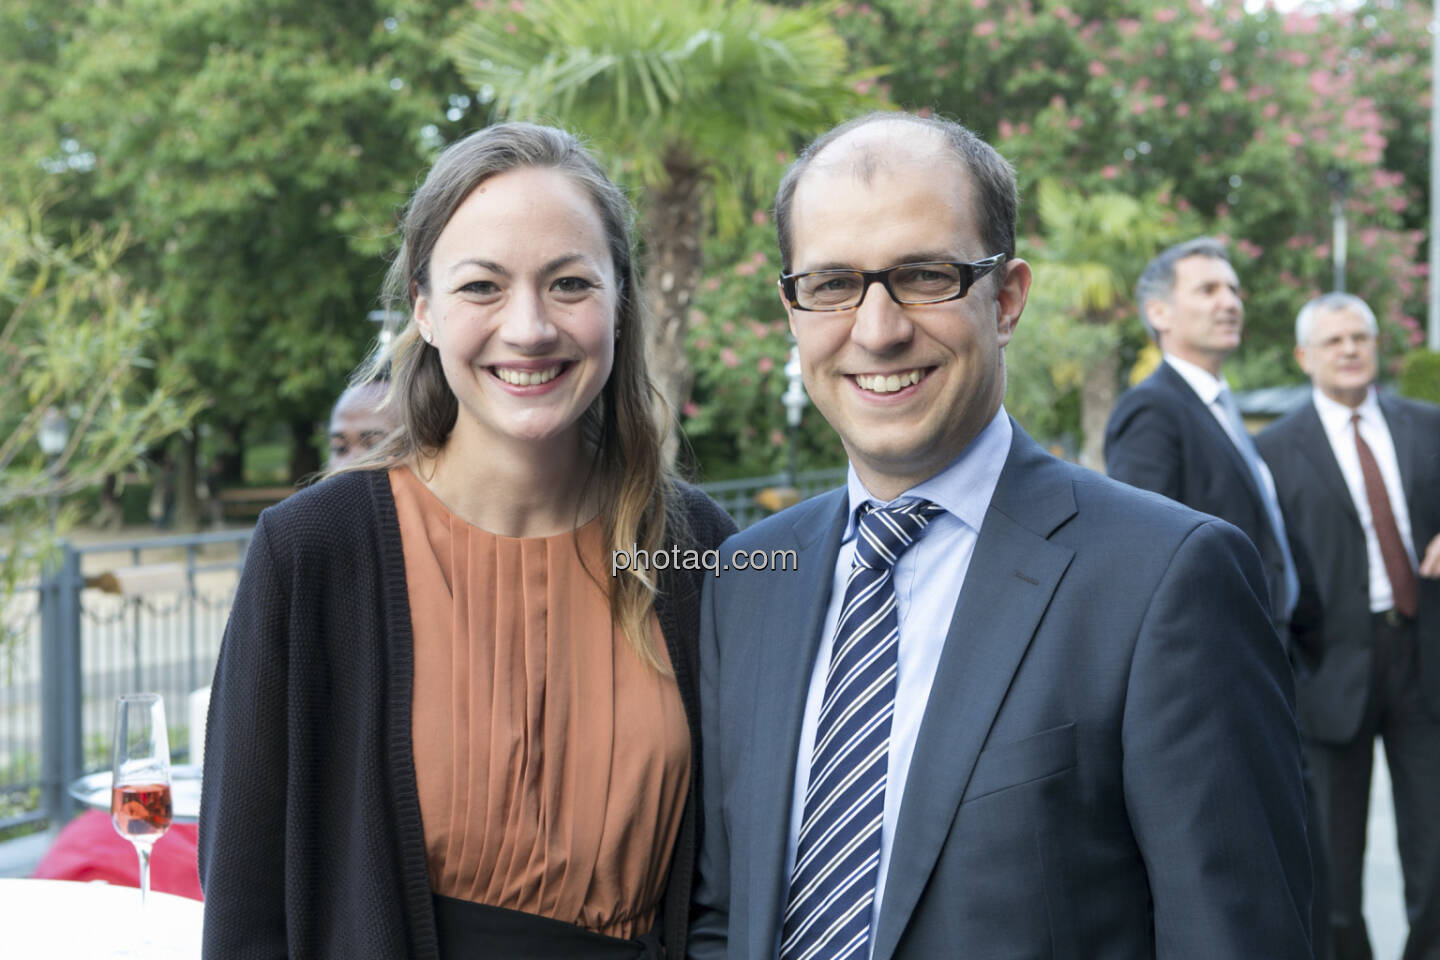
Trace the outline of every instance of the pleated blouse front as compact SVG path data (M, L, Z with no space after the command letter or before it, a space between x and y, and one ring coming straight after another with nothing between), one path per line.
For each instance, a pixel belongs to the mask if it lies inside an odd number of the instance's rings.
M450 512L409 468L389 472L402 539L415 648L412 729L416 774L432 888L438 894L545 916L613 937L632 938L654 926L683 809L689 774L691 744L675 679L659 675L636 656L613 619L605 590L582 565L580 554L602 583L611 573L599 518L575 531L548 537L508 538L473 527ZM654 615L650 625L660 656L669 662Z

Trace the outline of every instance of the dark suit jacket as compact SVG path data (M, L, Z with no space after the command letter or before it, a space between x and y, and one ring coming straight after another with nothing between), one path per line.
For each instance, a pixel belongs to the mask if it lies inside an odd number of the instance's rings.
M1277 535L1268 517L1261 491L1243 457L1207 406L1171 364L1163 362L1145 381L1124 393L1116 405L1107 424L1104 454L1108 476L1143 489L1153 491L1204 513L1224 519L1244 532L1259 551L1264 567L1274 623L1286 623L1284 562Z
M1320 605L1320 630L1311 645L1320 653L1317 670L1297 673L1297 713L1303 732L1319 740L1340 743L1351 740L1359 727L1370 689L1371 644L1368 559L1361 522L1313 402L1309 402L1261 432L1256 441L1274 476L1291 539L1301 543L1309 559L1314 592ZM1440 407L1380 393L1378 400L1395 446L1417 558L1440 529ZM1440 718L1440 580L1419 580L1418 632L1422 690L1429 706Z
M1253 547L1233 527L1048 456L1018 427L950 622L932 625L946 637L902 800L883 903L874 934L874 958L1070 958L1076 960L1307 958L1311 887L1291 680L1280 644L1262 605L1262 572ZM690 952L693 958L774 958L787 884L784 861L803 705L818 650L848 503L843 488L802 503L731 538L724 549L794 549L799 572L727 572L708 581L702 603L701 654L704 831Z

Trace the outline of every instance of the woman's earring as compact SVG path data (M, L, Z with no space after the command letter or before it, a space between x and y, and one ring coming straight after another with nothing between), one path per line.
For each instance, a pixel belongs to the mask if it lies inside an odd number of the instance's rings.
M432 336L430 332L426 330L421 330L421 336L425 343L430 344L432 340Z

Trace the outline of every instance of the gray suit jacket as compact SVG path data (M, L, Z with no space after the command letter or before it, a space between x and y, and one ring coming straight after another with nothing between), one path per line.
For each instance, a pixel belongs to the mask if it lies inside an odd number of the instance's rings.
M1263 573L1254 548L1235 527L1049 457L1018 427L951 621L933 626L947 635L903 798L874 945L875 960L898 958L1207 958L1309 958L1310 868L1289 667L1263 605ZM788 881L783 873L794 769L807 684L817 653L847 506L843 488L801 504L730 539L724 549L796 549L799 572L728 572L708 581L702 606L701 679L705 821L690 953L695 958L773 958Z
M1371 642L1368 559L1363 529L1348 488L1313 402L1308 402L1262 431L1255 442L1272 470L1290 534L1308 554L1314 577L1312 591L1320 603L1318 637L1299 638L1318 653L1318 667L1296 672L1297 710L1301 728L1308 736L1330 743L1348 743L1357 733L1371 690ZM1440 407L1381 392L1377 399L1393 439L1406 503L1391 506L1407 512L1417 558L1440 530ZM1440 718L1440 580L1420 579L1417 617L1421 690L1430 711Z

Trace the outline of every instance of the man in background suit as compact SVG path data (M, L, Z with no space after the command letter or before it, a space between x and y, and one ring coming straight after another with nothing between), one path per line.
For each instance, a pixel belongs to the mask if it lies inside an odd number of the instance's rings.
M1362 880L1374 739L1382 736L1391 776L1410 931L1405 960L1440 957L1440 580L1440 408L1376 391L1376 319L1367 304L1350 294L1330 293L1310 302L1298 313L1295 357L1314 385L1312 400L1263 431L1256 441L1271 469L1290 531L1311 561L1321 608L1318 670L1297 674L1297 708L1307 754L1318 783L1320 818L1330 857L1333 947L1337 960L1372 957L1362 912Z
M1254 549L1234 527L1050 457L1003 412L1004 352L1026 303L1031 270L1014 256L1015 173L995 151L957 123L884 113L843 124L811 145L784 176L776 204L785 303L810 397L840 435L851 463L847 486L791 508L732 538L725 550L795 550L799 572L728 571L708 582L701 608L704 833L689 954L696 959L1030 957L1309 958L1310 879L1291 682L1283 651L1262 604L1264 576Z
M1204 236L1172 246L1149 261L1137 283L1136 300L1142 321L1163 354L1163 362L1140 384L1124 393L1110 415L1105 438L1105 464L1110 477L1159 494L1237 526L1259 551L1266 575L1271 617L1297 670L1305 669L1304 661L1315 656L1309 640L1316 614L1314 598L1304 591L1272 476L1252 441L1221 368L1241 342L1244 311L1238 279L1222 242ZM1329 960L1323 941L1328 904L1328 872L1321 831L1310 828L1308 838L1315 881L1313 932L1318 960ZM1307 774L1307 821L1318 819L1318 798Z
M1255 450L1221 370L1225 360L1241 343L1244 313L1238 279L1222 243L1212 238L1199 238L1165 249L1146 266L1137 285L1136 300L1142 319L1165 359L1147 379L1121 396L1107 424L1104 452L1107 472L1113 478L1156 493L1230 522L1246 534L1259 552L1265 568L1273 622L1284 633L1299 598L1299 580L1269 471Z

